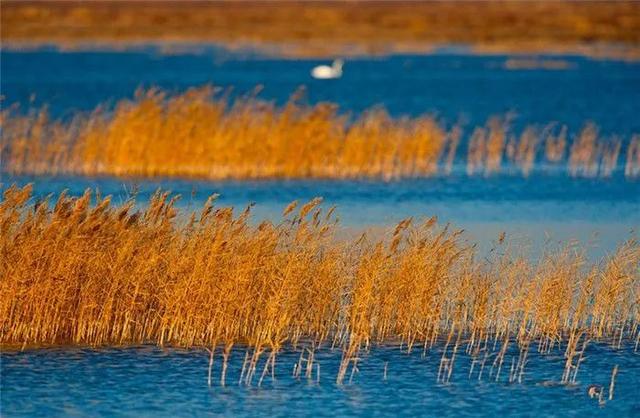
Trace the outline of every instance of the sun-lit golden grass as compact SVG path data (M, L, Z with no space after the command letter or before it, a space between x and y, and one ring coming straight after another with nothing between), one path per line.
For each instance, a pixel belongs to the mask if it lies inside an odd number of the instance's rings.
M395 179L450 174L455 165L465 165L468 175L489 175L502 172L529 175L537 163L546 169L559 170L575 177L610 177L616 169L630 178L640 175L640 151L638 134L626 142L616 137L601 137L595 125L587 123L581 132L570 135L565 127L552 124L545 126L527 126L519 132L511 128L510 116L491 118L485 125L472 129L459 126L448 127L431 116L393 118L380 108L370 109L354 119L329 102L312 106L300 102L298 92L282 108L251 95L231 102L210 87L202 87L177 95L169 95L159 90L139 91L134 100L121 100L112 111L103 106L88 114L78 114L69 121L50 120L46 109L33 109L25 115L10 107L2 113L2 140L0 151L2 171L17 174L60 174L135 176L172 176L213 179L326 178L334 179L361 178Z
M506 52L565 52L634 57L640 57L640 7L637 2L513 1L466 1L462 7L457 1L419 2L183 2L92 1L88 2L32 2L3 0L2 4L1 23L3 43L12 44L54 44L70 47L92 44L117 46L147 42L214 42L233 47L251 46L262 48L274 53L298 56L400 52L424 52L437 46L451 44L469 44L483 50Z
M427 351L437 340L445 345L439 378L448 382L457 351L463 349L483 368L490 352L498 373L509 343L522 347L517 369L513 364L509 379L521 378L529 346L543 353L560 346L567 348L567 381L575 380L581 347L593 339L618 346L640 340L640 245L634 239L621 244L617 251L598 263L587 263L580 247L549 248L536 262L500 236L488 258L464 241L462 232L438 226L435 218L419 222L407 218L383 238L337 239L333 210L322 210L319 198L305 204L290 203L279 222L249 222L250 209L235 213L230 208L215 208L215 195L197 212L179 214L169 193L157 193L143 210L135 211L133 200L118 206L87 191L83 197L32 201L30 185L22 189L12 186L5 191L0 207L0 340L2 344L69 344L112 345L148 343L177 346L221 347L225 366L233 346L247 347L243 375L249 385L261 356L269 352L262 376L284 346L304 347L312 364L314 350L327 346L342 350L343 359L336 381L342 382L348 369L357 370L358 353L378 344L401 344L402 349Z

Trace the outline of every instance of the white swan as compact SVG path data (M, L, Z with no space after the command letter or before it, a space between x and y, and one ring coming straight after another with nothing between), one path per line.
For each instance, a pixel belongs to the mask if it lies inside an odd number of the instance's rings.
M343 59L337 59L333 61L332 66L323 65L317 66L312 69L311 74L313 78L320 79L334 79L342 77L342 73Z

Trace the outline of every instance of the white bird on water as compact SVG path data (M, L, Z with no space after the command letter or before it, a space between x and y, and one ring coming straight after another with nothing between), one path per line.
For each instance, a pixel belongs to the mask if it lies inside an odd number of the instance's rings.
M336 79L342 77L342 73L343 59L337 59L333 61L331 66L326 65L322 65L314 67L311 72L312 77L318 79Z

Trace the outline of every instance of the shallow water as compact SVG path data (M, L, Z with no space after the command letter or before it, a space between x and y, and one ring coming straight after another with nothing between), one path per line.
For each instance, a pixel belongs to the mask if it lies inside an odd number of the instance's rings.
M436 376L440 355L437 351L425 359L382 348L374 349L350 385L334 385L339 354L321 356L321 384L291 379L290 372L298 354L284 353L278 357L277 382L267 379L262 388L230 386L209 389L206 384L207 354L200 351L162 350L148 347L100 350L65 348L1 353L1 416L176 416L190 415L267 416L315 415L540 416L640 416L640 357L627 349L616 351L591 344L576 387L539 385L542 381L561 378L564 359L559 355L532 359L522 384L468 380L469 359L458 362L450 385L437 385ZM595 121L606 135L640 133L637 105L640 101L640 64L568 56L552 58L565 61L569 68L560 70L531 69L509 70L504 67L509 56L467 56L454 51L428 56L397 56L348 60L341 80L317 81L310 78L309 70L320 61L276 59L209 48L167 55L151 47L130 51L59 52L47 49L29 52L2 51L0 84L5 104L19 102L24 107L48 103L54 116L66 117L77 110L89 110L101 102L131 97L137 87L154 85L176 91L205 83L231 88L240 95L263 83L261 97L281 103L300 85L306 85L309 102L332 101L355 113L380 103L395 115L435 112L450 124L462 119L469 126L483 123L489 116L514 110L517 124L563 122L574 132L587 120ZM182 195L181 209L197 209L211 193L220 193L218 204L243 209L250 202L256 202L253 219L278 219L283 208L291 201L324 197L326 207L336 204L344 230L388 229L401 219L437 216L441 222L465 229L469 240L488 249L502 230L531 248L533 256L548 241L577 239L587 246L590 259L597 260L640 230L640 181L625 179L618 170L611 179L576 179L537 166L529 178L505 174L487 177L467 177L459 166L452 176L389 182L371 181L239 181L215 182L173 179L138 179L10 176L0 173L0 188L33 182L35 199L67 189L71 195L81 195L86 188L96 188L119 204L134 194L143 202L159 187ZM621 365L615 399L602 407L585 395L587 383L607 384L613 364ZM241 360L231 363L229 382L237 380ZM381 379L385 361L389 361L388 381Z
M215 415L240 416L475 416L585 416L631 417L640 415L640 400L637 389L640 384L640 362L630 347L615 351L605 345L591 345L581 366L576 385L566 386L558 385L564 365L564 356L554 353L544 356L532 354L521 383L508 383L508 368L515 353L509 351L497 383L495 374L489 379L489 365L483 372L482 381L478 381L478 367L469 375L471 361L464 355L456 361L449 384L437 384L437 373L442 349L434 349L423 358L419 349L409 356L395 348L376 348L361 359L359 372L355 374L351 383L336 386L335 379L341 353L327 350L316 355L321 371L319 384L315 370L311 381L303 377L298 380L292 377L293 366L298 360L299 354L287 350L277 357L275 381L267 374L260 388L258 384L264 360L258 365L257 374L251 386L237 386L244 352L239 349L232 353L225 388L219 386L220 359L214 364L212 389L207 386L208 354L203 350L177 350L143 347L124 349L46 349L2 353L2 416L192 416ZM602 406L585 394L588 384L599 384L608 388L612 369L615 364L619 365L613 400ZM384 379L384 363L388 362L387 379Z

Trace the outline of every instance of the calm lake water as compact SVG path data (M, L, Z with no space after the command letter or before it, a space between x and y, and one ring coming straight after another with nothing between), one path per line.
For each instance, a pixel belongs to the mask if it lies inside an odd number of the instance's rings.
M206 384L207 353L200 352L144 348L92 350L64 348L1 353L2 416L148 416L217 415L240 416L340 415L515 416L640 416L640 357L629 348L618 351L593 344L580 370L579 385L569 387L541 385L545 380L557 381L562 376L563 356L533 357L522 385L468 379L469 361L461 360L449 385L435 384L440 354L407 356L396 349L375 348L351 384L340 387L334 384L339 354L326 353L320 360L323 374L319 384L289 377L297 355L285 352L279 357L277 382L267 381L261 388L236 386L209 389ZM492 115L515 112L517 124L562 122L574 132L590 119L599 125L605 135L616 134L626 138L640 131L640 64L569 56L549 58L566 62L566 70L506 69L507 56L472 56L451 51L429 56L399 56L347 59L343 79L322 81L310 79L309 70L322 61L274 59L247 53L231 53L209 47L189 52L165 54L153 47L128 51L61 52L51 49L24 52L2 50L0 85L4 104L20 103L23 108L47 103L56 117L66 117L78 110L89 110L102 102L131 97L138 86L159 86L176 92L207 82L243 94L262 83L261 97L283 103L298 86L305 85L309 102L332 101L354 114L379 103L396 116L433 112L450 124L462 120L469 126L481 124ZM276 219L289 201L324 196L326 207L335 204L345 229L390 228L402 218L439 216L440 221L465 229L469 240L488 246L503 230L532 248L533 255L548 241L577 239L587 246L594 262L640 230L640 181L626 179L618 172L610 179L575 179L537 167L529 178L504 174L490 177L467 177L459 166L452 176L389 182L367 181L307 181L211 182L173 179L142 179L0 176L0 188L33 182L37 198L66 189L78 196L87 188L96 188L120 203L136 191L139 201L145 201L158 187L183 195L180 205L184 210L195 209L212 193L221 193L219 204L242 208L255 201L254 219ZM585 395L587 383L608 384L613 364L621 366L614 400L601 407ZM238 374L239 360L231 365L229 381ZM382 379L383 362L389 361L388 381Z
M209 83L223 88L232 87L237 94L247 93L260 84L265 88L259 96L282 103L300 86L306 86L309 102L330 101L339 104L343 110L357 112L375 105L383 105L393 115L435 113L448 122L465 121L470 125L482 124L492 115L515 112L518 122L526 124L556 122L566 123L573 132L589 120L596 122L604 132L625 135L640 132L637 105L640 101L640 63L589 59L581 57L567 56L541 58L563 62L567 68L558 70L530 69L506 69L509 56L500 55L490 56L463 55L453 52L424 56L399 56L346 59L343 78L335 80L314 80L309 73L314 66L328 61L265 58L259 55L231 53L217 49L202 47L193 52L166 54L155 48L144 48L134 51L59 52L55 50L24 52L3 51L1 65L2 74L1 85L5 103L28 103L32 97L35 104L48 104L54 115L63 116L79 109L88 110L105 101L115 101L125 97L132 97L136 88L156 86L175 91Z

